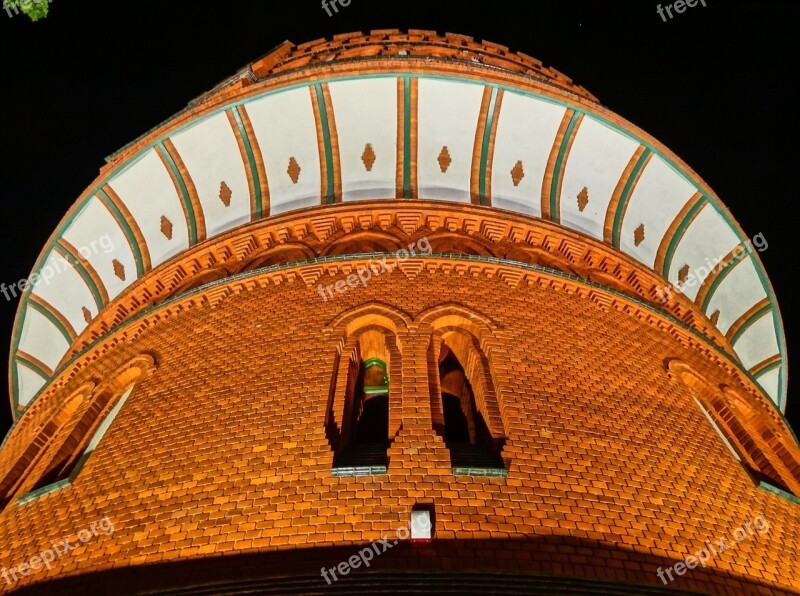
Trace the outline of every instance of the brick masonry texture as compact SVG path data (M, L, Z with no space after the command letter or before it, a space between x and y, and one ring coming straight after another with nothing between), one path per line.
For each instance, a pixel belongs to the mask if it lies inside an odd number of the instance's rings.
M316 573L353 555L362 544L406 526L414 503L432 503L435 513L435 542L418 548L405 544L377 558L372 569L519 571L661 585L655 568L668 567L763 513L772 528L766 535L755 534L674 582L674 588L707 592L777 594L800 590L800 506L757 487L702 415L688 389L667 375L664 359L681 358L714 387L731 380L721 367L664 332L619 309L606 309L585 297L545 285L511 285L495 276L422 269L414 276L397 269L325 302L316 289L345 277L324 275L310 286L299 278L280 284L248 284L250 289L161 318L154 316L148 329L99 358L70 381L63 396L90 379L101 379L136 354L152 354L158 369L138 383L103 441L72 484L23 504L11 503L0 515L0 567L13 567L46 549L55 538L72 534L107 515L116 527L113 535L97 537L54 562L53 569L34 572L19 585L119 568L157 571L126 574L125 590L145 585L172 563L254 557L263 562L261 573ZM403 424L390 450L388 474L369 477L331 477L332 451L324 430L338 339L322 331L343 312L376 302L403 312L412 320L433 307L455 303L494 322L496 348L490 358L507 441L502 454L509 464L507 478L452 476L445 445L428 424ZM424 356L431 336L408 334L401 338L403 395L390 395L416 416L430 415L428 364ZM30 441L42 413L4 446L2 470L11 454Z

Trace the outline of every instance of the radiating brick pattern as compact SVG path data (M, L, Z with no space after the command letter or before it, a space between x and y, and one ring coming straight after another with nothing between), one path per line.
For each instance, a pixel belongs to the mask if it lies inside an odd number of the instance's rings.
M101 379L137 353L152 354L158 369L138 384L102 442L73 485L5 509L0 515L0 566L12 567L42 551L52 539L71 534L108 515L116 527L113 536L99 536L22 581L29 584L64 575L228 555L262 555L275 571L314 574L347 558L362 544L405 526L414 503L433 503L436 523L434 544L416 549L403 545L376 558L374 569L450 569L531 572L660 585L655 568L667 567L763 513L772 527L768 534L752 536L673 582L676 588L717 593L786 593L800 589L800 506L758 488L718 438L685 386L668 377L664 359L681 358L714 387L730 381L726 372L697 351L633 315L552 285L518 283L454 267L448 272L421 267L385 273L326 302L315 288L343 278L324 275L309 287L301 278L268 285L245 281L246 290L226 295L219 288L199 293L195 306L168 316L153 311L147 331L119 345L71 379L63 395L88 380ZM324 427L338 338L322 331L343 312L376 302L402 313L412 325L400 339L401 396L402 413L414 412L393 441L386 476L332 478L332 454ZM502 455L509 462L507 478L452 476L444 443L420 415L430 411L427 347L431 336L415 332L414 322L436 307L452 304L481 315L493 323L491 367L507 441ZM47 404L35 405L0 454L0 472L29 439ZM144 572L127 576L126 590L153 580Z

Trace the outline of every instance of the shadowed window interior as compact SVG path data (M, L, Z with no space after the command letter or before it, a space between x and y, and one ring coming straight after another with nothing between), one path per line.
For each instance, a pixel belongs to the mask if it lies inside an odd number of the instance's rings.
M389 445L389 376L386 362L376 356L363 361L358 358L351 360L348 387L348 396L345 415L347 419L344 445L334 456L334 469L356 473L376 472L388 465L387 452Z
M77 424L53 458L42 475L30 491L33 492L64 480L73 478L78 474L85 463L98 446L134 388L131 386L115 399L108 400L98 399ZM103 412L98 416L97 410Z
M4 508L22 488L27 480L28 474L32 472L40 460L40 458L44 458L53 444L58 442L60 437L69 426L70 422L80 410L88 396L85 392L77 392L67 400L51 418L39 426L38 432L34 441L30 443L0 483L0 504Z
M358 445L383 443L388 435L389 395L389 380L385 363L374 357L363 364L361 376L357 385L358 406L354 410L354 419L352 423L355 430L353 443Z
M440 352L439 373L444 421L444 439L451 456L451 464L454 469L466 468L473 469L502 469L504 466L485 420L477 406L473 389L462 364L447 343L443 340Z

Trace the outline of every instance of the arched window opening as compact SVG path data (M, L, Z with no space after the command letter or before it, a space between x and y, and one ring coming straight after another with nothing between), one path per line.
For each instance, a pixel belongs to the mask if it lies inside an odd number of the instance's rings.
M455 473L481 473L490 470L501 470L505 467L500 456L501 444L493 438L489 428L476 400L475 389L465 366L456 354L457 351L468 364L471 359L474 367L478 355L465 339L457 335L453 335L442 341L439 353L438 371L441 394L442 412L444 420L443 436L451 458L451 464Z
M352 443L360 446L369 445L385 445L388 435L389 379L384 362L376 358L372 358L362 364L354 395L356 402L352 424L354 430Z
M756 406L751 406L745 398L729 387L712 388L689 366L677 359L666 359L665 369L689 390L696 403L729 450L757 485L772 487L783 493L796 496L800 493L800 466L779 440L770 440L776 438L769 429L769 425L758 411Z
M747 432L730 413L726 412L726 408L716 401L711 403L712 410L706 407L700 400L695 397L695 402L704 414L709 422L734 458L739 462L756 483L764 482L790 493L788 488L762 451L749 436ZM729 430L731 438L730 440L715 419L716 413L716 419L727 420L726 426Z
M47 454L52 445L59 442L59 437L64 435L71 427L78 412L84 408L94 384L84 386L67 398L54 415L38 426L34 433L34 438L5 476L0 484L0 506L5 507L16 495L26 492L25 485L30 483L30 475Z
M32 487L31 492L38 490L75 477L80 471L86 461L95 450L106 433L134 388L132 386L120 394L109 389L105 391L94 401L81 418L56 452L40 477Z
M370 329L359 336L348 363L346 390L342 428L333 462L334 473L338 475L350 475L384 473L388 465L389 431L390 380L389 369L390 355L383 332Z

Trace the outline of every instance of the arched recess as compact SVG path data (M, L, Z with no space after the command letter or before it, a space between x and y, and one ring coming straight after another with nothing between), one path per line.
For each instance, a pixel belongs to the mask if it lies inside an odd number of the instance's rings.
M275 246L264 251L259 252L253 255L240 267L239 272L245 272L280 264L298 262L309 260L317 257L316 252L306 244L298 242L289 242Z
M517 246L513 246L507 251L503 257L505 259L539 266L567 273L572 275L586 277L580 274L579 268L565 258L553 254L541 248Z
M162 300L182 294L210 283L224 279L230 276L231 272L227 269L222 267L206 270L200 272L196 275L185 280L177 286L168 294L163 296Z
M488 257L497 257L494 245L488 242L465 235L454 232L437 232L427 236L432 253L446 254L449 253L481 256Z
M329 322L322 331L330 336L337 335L342 338L352 335L359 329L372 325L383 327L397 336L407 333L412 323L412 317L407 313L390 305L381 302L373 301L342 312Z
M407 248L401 239L394 235L386 231L373 231L371 230L347 234L334 241L322 251L321 255L334 255L368 253L394 253L403 248Z
M427 366L430 385L431 415L433 428L444 440L450 452L453 467L503 467L501 453L507 437L504 420L502 402L497 390L497 375L492 366L492 353L497 351L494 335L498 329L487 317L458 305L450 304L435 307L424 312L415 320L415 329L418 334L429 337Z
M339 339L325 419L326 435L333 450L333 470L346 470L350 473L367 473L388 466L387 451L400 429L402 384L400 336L407 331L409 318L406 314L381 303L370 303L340 314L326 329L327 333Z
M90 396L84 394L79 406L70 407L69 418L65 415L60 417L63 421L47 442L46 447L41 450L36 462L32 464L17 486L16 495L23 495L35 490L68 478L75 470L75 466L87 446L121 398L127 395L134 384L140 381L157 367L154 358L147 354L141 354L131 359L109 375L108 380L92 390Z
M775 456L770 458L782 476L791 476L800 486L800 449L789 433L767 415L754 400L750 399L744 394L727 385L721 385L719 389L746 425L752 429L755 441L766 454ZM795 488L794 495L800 495Z
M757 411L742 396L723 386L715 388L704 381L700 374L687 364L675 358L665 360L665 368L670 376L684 385L702 408L713 421L737 454L740 460L752 477L757 481L765 481L795 495L800 495L800 477L791 466L791 460L786 462L762 434L768 430ZM771 438L775 435L767 433Z

